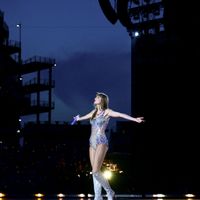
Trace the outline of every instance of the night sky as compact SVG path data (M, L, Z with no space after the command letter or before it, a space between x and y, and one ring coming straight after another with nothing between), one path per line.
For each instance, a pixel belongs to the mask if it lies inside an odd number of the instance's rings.
M110 106L112 109L130 114L131 110L131 77L130 73L131 69L131 47L130 38L125 28L118 22L114 25L109 22L104 15L98 2L93 0L61 0L57 1L53 0L36 0L32 1L20 0L15 1L0 1L0 8L4 13L4 21L8 24L10 32L10 40L14 40L19 41L19 29L15 26L20 22L22 25L21 33L22 49L22 59L25 60L36 55L38 56L55 58L57 65L54 70L55 88L53 91L53 99L55 102L55 108L52 114L52 121L71 121L72 117L78 114L84 115L91 110L94 97L96 92L104 92L108 94L110 98ZM45 114L43 119L47 119Z
M15 26L20 22L22 25L22 56L23 60L36 56L55 58L57 65L54 70L55 88L53 91L53 99L55 102L55 108L52 112L52 121L71 121L73 116L78 114L82 115L87 113L93 109L93 102L96 92L104 92L108 94L110 98L110 107L115 110L129 114L131 113L131 40L125 28L118 22L114 25L109 22L104 15L97 0L31 0L33 1L21 0L12 1L0 0L0 10L4 12L4 18L9 27L10 33L10 40L19 40L19 29ZM199 132L199 119L198 115L199 99L198 95L199 87L199 55L200 49L199 34L199 11L193 13L193 9L198 9L198 6L192 5L185 5L184 9L175 1L171 0L170 6L168 10L169 19L168 24L168 33L174 33L178 36L173 43L168 46L165 57L169 56L169 60L166 61L166 68L159 68L160 75L155 69L155 75L149 67L148 69L150 73L144 73L148 80L143 79L143 87L151 89L148 81L152 79L155 84L155 96L152 95L151 90L145 92L146 99L141 100L146 103L144 109L144 118L149 117L144 126L146 128L139 137L138 148L141 152L144 150L147 160L153 158L152 163L158 159L161 161L154 169L158 175L157 169L160 169L160 173L167 174L165 171L173 171L170 177L186 178L185 182L193 182L193 179L198 180L200 176L197 161L199 157L199 139L197 139ZM145 145L140 147L139 139ZM43 115L45 121L48 115ZM26 120L35 119L32 116ZM114 126L114 119L110 126ZM154 76L148 78L149 74ZM170 55L174 59L170 60ZM145 164L143 167L148 168Z

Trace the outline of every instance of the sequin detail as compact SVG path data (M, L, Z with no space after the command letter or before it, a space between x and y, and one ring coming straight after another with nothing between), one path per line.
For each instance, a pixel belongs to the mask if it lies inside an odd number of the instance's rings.
M105 118L103 115L104 113L103 111L100 115L95 118L91 120L90 119L91 127L91 135L89 140L90 146L94 148L95 150L97 146L97 145L102 144L106 144L108 147L108 140L106 136L105 131L107 127L109 120L109 118Z

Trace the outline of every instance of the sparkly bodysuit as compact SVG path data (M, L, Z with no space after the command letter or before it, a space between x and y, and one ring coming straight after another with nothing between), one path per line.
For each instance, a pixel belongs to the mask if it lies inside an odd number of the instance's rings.
M106 136L105 131L106 129L110 118L108 118L104 117L104 112L101 113L101 114L90 120L91 128L91 133L89 141L91 147L95 149L96 149L97 145L100 144L106 144L108 147L108 140Z

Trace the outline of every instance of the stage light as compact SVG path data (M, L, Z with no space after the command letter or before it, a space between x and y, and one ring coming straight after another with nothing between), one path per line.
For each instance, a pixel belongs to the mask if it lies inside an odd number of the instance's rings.
M135 37L138 37L139 36L139 32L136 31L134 34Z
M56 196L58 197L62 197L60 198L65 197L65 195L61 193L60 193Z
M153 197L158 197L159 198L166 197L166 195L162 194L153 194Z
M5 197L5 194L4 193L0 193L0 197Z
M44 197L44 194L38 193L34 195L36 196L34 197Z
M85 197L85 194L78 194L78 197Z
M89 197L89 198L95 196L91 194L86 195Z
M187 197L192 198L196 196L193 194L186 194L185 197Z
M105 172L104 170L103 176L108 180L110 180L112 176L112 175L111 171L107 170Z
M115 24L117 21L118 20L118 16L115 10L112 6L110 2L110 0L99 0L99 4L104 14L109 21L113 24Z

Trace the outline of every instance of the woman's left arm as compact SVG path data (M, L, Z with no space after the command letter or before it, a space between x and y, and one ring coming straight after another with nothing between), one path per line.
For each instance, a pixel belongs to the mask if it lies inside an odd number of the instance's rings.
M108 112L108 116L118 118L118 117L121 118L133 121L139 123L144 122L144 117L133 117L129 115L122 113L114 111L109 109Z

